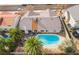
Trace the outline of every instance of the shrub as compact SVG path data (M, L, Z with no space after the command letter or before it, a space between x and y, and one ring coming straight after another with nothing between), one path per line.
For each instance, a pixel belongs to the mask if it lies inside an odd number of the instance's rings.
M73 45L73 41L72 43L71 40L67 40L63 42L62 45L59 46L59 49L63 50L66 54L75 54L75 49Z
M37 38L33 37L29 37L31 38L28 38L24 45L24 52L25 50L26 54L33 55L38 55L42 54L42 50L41 52L42 46L43 46L41 41Z
M23 36L24 33L20 30L16 28L17 29L10 29L9 31L10 35L15 41L20 40Z
M7 54L8 52L9 51L5 48L6 46L5 39L4 38L0 38L0 54Z
M23 36L23 32L20 30L16 28L17 29L11 28L9 31L9 36L11 37L5 38L2 36L0 38L0 54L11 54L9 53L13 51L17 48L18 44L18 40L19 42L20 40Z

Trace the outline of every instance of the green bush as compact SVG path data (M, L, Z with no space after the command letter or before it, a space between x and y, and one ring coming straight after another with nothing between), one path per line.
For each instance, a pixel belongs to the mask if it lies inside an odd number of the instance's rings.
M60 49L66 53L67 54L75 54L75 49L73 45L74 45L73 41L72 43L71 40L67 40L63 42L59 47L59 49Z
M65 50L66 53L70 54L76 51L71 47L66 47Z
M4 38L2 35L0 38L0 54L10 54L10 52L14 51L16 49L18 45L17 46L18 42L19 40L20 42L20 40L23 36L23 32L20 30L16 28L17 29L11 28L9 31L9 36L11 37L7 38Z
M10 35L15 41L20 40L23 36L24 33L20 30L16 28L14 29L15 28L9 30Z
M33 55L38 55L42 54L42 50L41 52L42 46L43 46L41 41L37 38L33 37L29 37L31 38L28 38L24 45L24 52L25 50L26 54Z
M18 45L19 41L21 41L21 39L24 35L24 33L19 29L17 28L13 28L9 30L10 37L12 38L13 42L11 46L10 45L10 49L14 50L13 49L15 50ZM14 43L16 44L13 44Z
M6 46L5 39L4 38L0 38L0 54L7 54L8 52L8 50L4 47Z
M17 46L14 44L12 43L16 42L11 38L7 38L9 39L5 39L5 43L7 44L5 44L8 48L9 46L9 52L11 52L16 49Z

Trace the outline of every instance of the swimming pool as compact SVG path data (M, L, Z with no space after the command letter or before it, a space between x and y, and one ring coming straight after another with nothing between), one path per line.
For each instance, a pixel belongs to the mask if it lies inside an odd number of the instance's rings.
M42 41L44 46L50 45L54 45L59 44L60 40L60 36L56 34L39 34L35 37L40 38L38 39Z

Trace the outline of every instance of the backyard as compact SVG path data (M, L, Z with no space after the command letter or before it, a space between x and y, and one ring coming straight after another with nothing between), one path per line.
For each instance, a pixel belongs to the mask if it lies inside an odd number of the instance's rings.
M11 10L8 14L8 12L4 13L2 10L2 14L0 14L2 17L0 19L0 55L60 55L58 54L65 55L70 55L79 54L79 40L78 40L79 38L76 38L73 34L74 31L75 31L77 30L73 30L71 32L71 28L68 26L72 23L67 23L72 20L68 20L70 19L69 17L67 21L66 17L67 15L65 17L64 13L68 11L65 10L64 12L65 6L64 4L64 7L60 5L50 5L49 4L50 8L48 8L48 5L43 5L46 8L41 7L40 6L42 5L35 5L31 6L33 5L28 5L26 9L26 5L24 6L18 6L19 7L23 9L24 10L20 10L16 12L15 12ZM72 6L70 5L66 8L70 8ZM11 11L15 13L14 14L10 13ZM34 10L33 10L29 8L34 8ZM6 6L9 7L13 7L11 6ZM40 8L38 8L38 6L40 7ZM78 34L77 37L79 37ZM15 7L16 7L16 6L12 6ZM19 8L14 8L17 9ZM27 9L27 13L26 11ZM6 14L6 18L5 16ZM51 7L52 6L54 7Z

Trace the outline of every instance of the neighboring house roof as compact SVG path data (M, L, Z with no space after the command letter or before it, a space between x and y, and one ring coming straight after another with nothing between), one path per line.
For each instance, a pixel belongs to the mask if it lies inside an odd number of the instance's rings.
M70 14L73 18L75 21L79 21L79 5L74 5L76 6L73 6L67 9L68 10Z
M45 9L47 10L35 10L30 12L29 10L28 13L27 13L22 17L25 18L38 18L36 17L42 18L46 17L47 18L48 17L55 16L55 14L56 13L52 12L56 10Z

